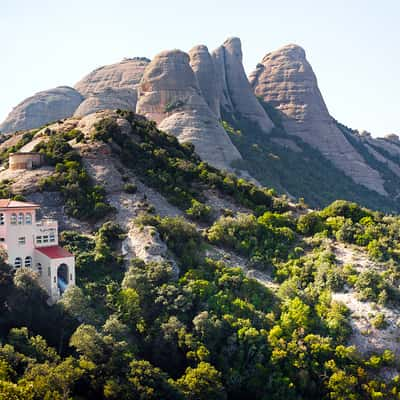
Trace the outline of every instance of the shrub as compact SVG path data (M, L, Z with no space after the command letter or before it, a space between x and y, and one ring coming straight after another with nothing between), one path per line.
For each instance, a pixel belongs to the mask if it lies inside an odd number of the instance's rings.
M195 220L203 221L205 222L209 220L211 215L211 207L204 204L194 199L192 199L191 203L191 207L186 210L186 214L191 218Z
M133 194L137 192L137 186L135 184L131 183L126 183L123 188L126 193L128 193Z
M371 321L372 326L377 329L385 329L388 325L385 319L385 315L382 313L378 313Z

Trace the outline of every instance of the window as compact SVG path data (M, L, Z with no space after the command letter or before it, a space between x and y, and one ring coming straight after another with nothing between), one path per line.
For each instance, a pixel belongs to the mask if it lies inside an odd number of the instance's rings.
M40 277L42 274L42 267L41 263L37 263L36 266L36 268Z
M32 217L31 213L27 213L26 215L25 213L25 223L28 224L32 224Z
M0 242L4 242L5 240L5 238L4 237L0 237Z
M30 268L32 265L32 257L28 256L26 257L25 258L25 264L24 262L25 267Z
M51 274L51 269L52 268L48 267L48 275L50 278Z
M24 215L23 213L19 213L18 216L18 223L19 225L24 223Z
M37 236L36 239L37 244L41 244L42 242L42 236Z
M49 239L50 238L46 235L44 236L43 237L43 243L48 243Z
M4 213L0 213L0 225L4 225L5 224L5 220Z
M22 259L20 257L16 257L18 258L15 258L14 265L15 268L18 268L22 266Z
M57 277L55 275L54 277L54 283L58 282L57 281Z
M17 216L14 212L11 216L11 224L15 225L17 222Z
M55 242L55 233L53 232L51 232L49 236L50 243L51 242Z
M18 244L23 245L26 243L26 238L24 237L19 237L18 240Z

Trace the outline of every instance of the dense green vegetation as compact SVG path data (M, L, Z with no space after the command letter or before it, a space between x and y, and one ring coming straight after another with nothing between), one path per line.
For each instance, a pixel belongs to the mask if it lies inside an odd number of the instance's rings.
M101 120L90 139L84 139L79 132L53 135L38 148L56 168L56 175L43 183L44 187L62 192L72 214L77 200L89 202L93 210L97 202L105 202L87 176L80 158L67 142L72 139L100 140L111 145L114 154L145 183L153 187L186 212L185 217L162 217L147 212L134 220L137 227L151 226L151 231L160 235L180 270L166 262L144 262L138 259L124 260L120 251L125 232L110 220L89 235L74 231L63 231L61 244L76 255L77 286L66 291L61 301L51 307L46 304L47 295L38 285L32 270L21 268L15 274L0 256L0 400L84 399L129 400L183 399L196 400L254 399L275 400L328 400L400 399L400 377L383 379L381 372L386 368L397 369L399 360L388 350L361 356L356 347L345 345L351 334L350 315L346 306L333 300L334 291L353 290L360 299L391 307L399 305L400 217L386 215L343 200L337 201L320 211L308 212L302 204L290 206L271 190L261 189L233 175L213 169L196 157L191 146L180 146L176 139L157 130L153 124L131 113L119 112L130 120L132 134L124 134L112 118ZM360 272L354 266L338 263L332 245L338 242L361 249L375 261L376 268ZM246 276L242 269L208 257L216 247L230 255L236 254L249 261L247 266L260 270L272 279L268 287ZM221 217L206 201L205 191L210 189L247 208L247 213L224 209ZM375 328L385 329L385 314L377 312L370 320ZM86 212L77 216L97 221L105 215ZM126 179L124 190L133 194L137 188ZM75 181L85 185L76 190L71 186ZM235 131L237 137L247 133Z
M396 216L390 216L360 207L359 204L338 200L320 212L315 212L302 216L298 222L298 228L302 233L313 234L317 233L321 235L364 248L371 259L381 264L383 271L371 270L364 271L360 274L350 269L347 273L346 281L349 286L354 286L362 300L369 300L397 307L400 303L400 293L399 289L400 281L400 271L399 267L400 255L400 218Z
M284 214L268 213L255 219L238 216L239 223L229 233L235 250L249 254L264 245L278 250L272 259L277 277L282 283L277 295L244 275L241 270L204 258L205 241L219 234L216 222L203 239L194 226L180 218L143 217L136 223L155 226L180 264L180 273L178 279L170 265L133 260L125 274L116 250L123 234L116 224L107 223L92 237L66 231L63 236L64 245L77 254L77 272L79 288L69 289L60 303L50 308L44 303L45 295L36 284L30 271L21 270L13 277L8 266L1 263L0 317L2 322L2 345L0 349L0 398L31 399L93 398L116 399L352 399L398 399L400 384L397 379L385 383L376 377L376 371L395 362L393 354L388 351L362 359L354 348L343 345L351 330L348 323L348 311L344 306L331 300L330 291L341 287L344 279L334 267L334 256L318 242L308 254L298 249L285 256L282 242L272 240L282 227L292 232L307 229L306 216L297 221ZM361 221L370 211L342 202L322 211L319 216L324 227L329 218L345 216ZM246 243L251 235L258 239L249 249ZM377 315L375 325L383 326L382 316ZM290 240L286 245L288 251L291 247Z
M42 180L41 185L42 190L51 191L60 191L64 198L67 214L78 219L91 220L97 220L102 218L112 211L111 207L107 202L105 198L105 191L101 186L93 184L89 175L85 170L79 154L71 146L68 142L75 138L81 138L81 132L75 130L65 133L60 133L54 134L49 130L50 137L47 141L43 141L36 145L34 150L44 154L47 164L55 166L55 174Z
M303 198L312 208L323 207L339 198L357 202L369 208L391 212L400 210L398 203L391 198L382 196L354 183L352 179L348 177L317 151L297 137L287 134L282 125L279 111L260 100L261 103L274 122L275 127L270 135L266 135L255 125L246 120L233 119L231 115L224 115L224 126L231 139L242 155L243 160L234 164L239 168L247 169L262 185L275 188L281 193L288 193L296 198ZM364 146L355 139L352 134L341 125L339 125L351 142L369 163L380 171L390 182L387 187L391 186L390 194L393 189L398 187L399 180L387 166L375 160ZM292 145L286 145L283 141L291 140Z
M119 111L120 115L126 118L131 124L132 134L123 133L113 118L106 118L97 123L93 135L93 140L101 140L112 145L113 153L119 157L125 166L133 170L146 184L157 189L173 204L186 211L188 216L195 219L208 221L210 215L210 211L204 204L205 198L201 191L208 188L212 188L259 213L269 210L285 208L287 206L284 201L273 196L274 192L257 186L242 179L237 178L234 174L220 171L202 162L194 152L193 146L189 144L179 144L176 138L159 131L154 123L131 112Z

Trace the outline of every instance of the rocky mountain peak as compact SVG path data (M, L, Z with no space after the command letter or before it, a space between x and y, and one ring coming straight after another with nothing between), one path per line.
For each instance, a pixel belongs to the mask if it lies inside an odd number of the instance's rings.
M230 37L225 40L222 46L226 49L225 50L234 56L242 62L243 59L242 46L240 38L236 37Z
M253 73L251 73L249 79L256 95L280 111L283 126L288 134L298 136L304 141L318 150L337 167L356 182L383 195L387 194L383 185L383 180L379 173L373 169L353 146L338 127L335 121L330 115L318 86L317 79L311 66L305 57L304 49L296 45L290 44L266 55Z
M214 50L212 54L216 68L219 85L221 110L224 113L230 114L235 116L235 118L247 120L258 125L260 129L266 133L269 133L273 127L273 123L255 96L247 78L242 62L241 40L237 38L229 38L221 46Z
M179 50L171 50L162 52L155 56L144 72L138 91L137 113L157 122L159 128L176 136L182 142L189 142L193 143L198 154L212 165L222 168L230 168L231 162L242 157L232 143L228 135L219 123L217 116L210 108L205 98L190 64L190 59L189 55ZM199 78L204 70L202 61L204 54L193 58ZM207 94L208 82L200 80L203 84L203 91Z
M300 46L296 44L288 44L284 46L283 46L274 52L269 54L280 54L285 55L285 56L294 60L305 60L306 58L306 54L304 49Z
M75 89L79 91L83 96L88 97L95 94L98 94L109 88L114 89L121 88L134 89L139 83L143 74L144 70L150 61L143 57L137 57L133 58L125 59L120 62L100 67L94 70L83 78L75 85Z
M4 133L13 132L20 130L25 130L39 127L52 121L69 117L73 114L75 110L83 100L83 96L79 92L72 88L67 86L61 86L51 89L39 92L24 100L15 107L0 126L0 131Z
M220 100L219 102L220 83L217 78L215 65L212 57L208 50L207 46L203 45L199 45L194 47L189 51L190 65L196 77L203 96L210 108L219 119L220 117Z

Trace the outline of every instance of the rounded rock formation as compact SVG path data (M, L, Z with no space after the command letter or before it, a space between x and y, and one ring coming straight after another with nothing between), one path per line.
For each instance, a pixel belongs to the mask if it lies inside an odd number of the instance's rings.
M220 98L220 102L222 110L227 113L232 114L238 119L245 119L257 124L265 133L269 133L273 127L273 123L255 96L247 78L242 62L242 57L241 42L239 38L229 38L218 48L212 53L217 71L217 78L219 82Z
M202 159L219 168L229 168L232 161L242 158L240 154L232 143L229 137L218 121L217 117L211 110L203 97L194 73L189 63L189 55L179 50L163 51L155 57L146 69L138 90L138 99L136 112L156 121L160 128L171 134L175 135L181 142L190 142L194 144L196 151Z
M84 100L75 111L74 116L81 117L98 111L110 109L120 109L134 111L136 108L137 94L135 89L114 89L108 88L100 93L94 94Z
M135 89L139 83L146 68L150 61L149 59L140 57L129 59L125 59L119 63L103 66L94 70L82 79L75 85L75 89L79 91L83 96L87 97L98 94L107 89L121 89L119 88Z
M6 119L0 126L0 131L4 133L8 133L22 130L26 130L40 127L50 122L69 117L73 114L75 110L83 100L82 95L73 88L65 86L62 86L40 92L24 100L13 109Z
M217 79L216 70L213 59L209 52L207 47L203 45L199 45L194 47L189 51L190 63L192 69L196 77L203 96L210 108L219 119L220 117L220 109L219 94L220 92L219 83Z
M255 94L280 111L283 126L288 134L299 136L303 140L318 150L337 167L356 182L383 195L387 194L383 185L383 180L379 173L368 165L364 159L350 143L338 127L335 121L330 115L318 87L316 76L306 58L305 51L299 46L290 44L266 55L249 78Z

